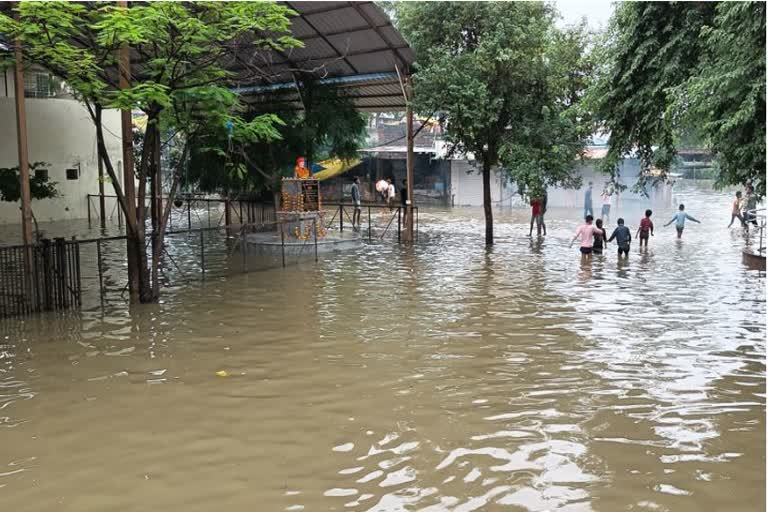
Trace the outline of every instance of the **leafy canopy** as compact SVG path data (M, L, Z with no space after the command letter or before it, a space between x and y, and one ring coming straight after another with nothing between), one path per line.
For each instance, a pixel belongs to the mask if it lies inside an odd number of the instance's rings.
M591 64L585 55L590 36L583 26L560 30L554 26L556 12L550 5L540 2L408 2L395 4L397 23L416 53L417 72L414 76L416 107L425 114L438 112L447 122L446 137L453 151L472 153L486 167L501 165L522 190L533 189L539 192L548 185L568 185L578 181L572 172L574 160L583 149L591 130L586 117L578 108L591 71Z
M604 42L598 48L599 73L595 85L589 92L588 102L609 135L609 151L604 163L604 171L614 174L621 158L628 154L636 155L645 171L654 166L666 172L674 163L677 149L687 138L698 139L713 150L719 169L717 181L720 185L743 184L751 180L762 195L765 189L765 5L760 2L626 2L618 4ZM643 188L648 175L643 175L636 187Z
M357 150L362 146L366 133L366 117L356 110L352 100L339 88L322 84L308 78L296 84L300 89L305 111L279 110L275 113L285 122L278 127L280 137L273 140L229 141L225 130L215 124L197 133L193 141L187 184L206 192L219 192L258 193L276 189L280 177L292 175L297 156L311 155L315 162L330 158L351 159L357 155ZM251 110L243 115L247 119L261 115L259 104L254 104ZM263 104L270 105L268 98Z

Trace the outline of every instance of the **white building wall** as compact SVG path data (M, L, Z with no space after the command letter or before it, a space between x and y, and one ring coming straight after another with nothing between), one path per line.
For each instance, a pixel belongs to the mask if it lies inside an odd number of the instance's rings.
M474 161L462 159L451 160L451 191L454 206L483 206L483 195L482 174L474 166ZM491 190L492 203L497 206L501 201L505 207L509 201L513 200L514 189L502 179L501 175L496 170L492 171Z
M32 201L32 210L38 222L86 218L88 213L87 194L98 194L98 175L95 128L84 105L72 99L36 98L25 98L27 118L28 150L30 162L46 162L50 181L57 182L58 198ZM0 87L0 145L0 167L18 167L17 135L12 73L8 71ZM116 171L122 171L122 157L120 133L120 111L108 110L102 114L107 148ZM0 202L0 224L20 223L20 203ZM76 180L66 180L66 169L80 167L80 177ZM105 185L105 194L115 194L108 181Z

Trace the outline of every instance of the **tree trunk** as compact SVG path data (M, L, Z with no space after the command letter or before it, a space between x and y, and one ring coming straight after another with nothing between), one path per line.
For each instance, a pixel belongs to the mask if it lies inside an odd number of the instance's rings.
M488 246L493 245L494 241L493 232L493 219L491 193L491 166L487 159L483 159L482 175L483 177L483 202L484 208L486 229L485 232L485 241Z
M152 271L153 275L152 290L152 297L153 301L158 301L160 294L160 285L158 277L160 263L164 246L164 237L173 202L174 201L180 179L180 170L186 157L187 147L185 144L176 168L172 170L173 174L173 180L166 206L162 211L159 218L159 226L154 238L152 261Z

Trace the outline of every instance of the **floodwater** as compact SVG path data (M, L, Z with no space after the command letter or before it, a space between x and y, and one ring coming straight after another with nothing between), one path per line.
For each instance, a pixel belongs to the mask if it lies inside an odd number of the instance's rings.
M752 511L765 509L765 278L742 267L740 252L745 242L739 229L728 230L729 196L684 186L676 193L702 225L690 223L679 243L672 227L661 228L673 211L655 212L657 231L646 254L633 247L629 262L618 263L613 250L585 265L568 245L580 212L552 211L545 240L529 240L526 211L497 212L498 244L487 252L482 244L481 211L422 212L419 244L412 248L382 241L334 258L179 286L166 291L163 304L128 309L113 302L71 314L2 321L0 348L0 509L11 511L359 511L551 511ZM622 211L634 231L640 218L638 208Z

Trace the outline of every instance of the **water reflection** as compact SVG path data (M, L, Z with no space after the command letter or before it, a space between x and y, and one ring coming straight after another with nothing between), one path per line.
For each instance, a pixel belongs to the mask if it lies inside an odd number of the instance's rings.
M269 510L452 511L509 509L534 511L695 510L752 510L764 508L765 304L762 282L740 264L741 237L719 227L729 196L696 189L683 192L686 205L703 221L678 244L673 231L658 231L647 251L634 247L628 261L618 261L613 249L585 264L567 242L576 224L570 212L550 211L547 238L527 239L527 211L499 213L499 244L488 251L481 246L481 211L422 213L422 244L414 248L381 243L312 263L170 288L162 304L127 310L116 303L63 316L49 315L3 323L0 356L0 501L15 510L209 510L217 508ZM195 240L175 249L193 259ZM640 207L619 213L629 219L640 218Z

